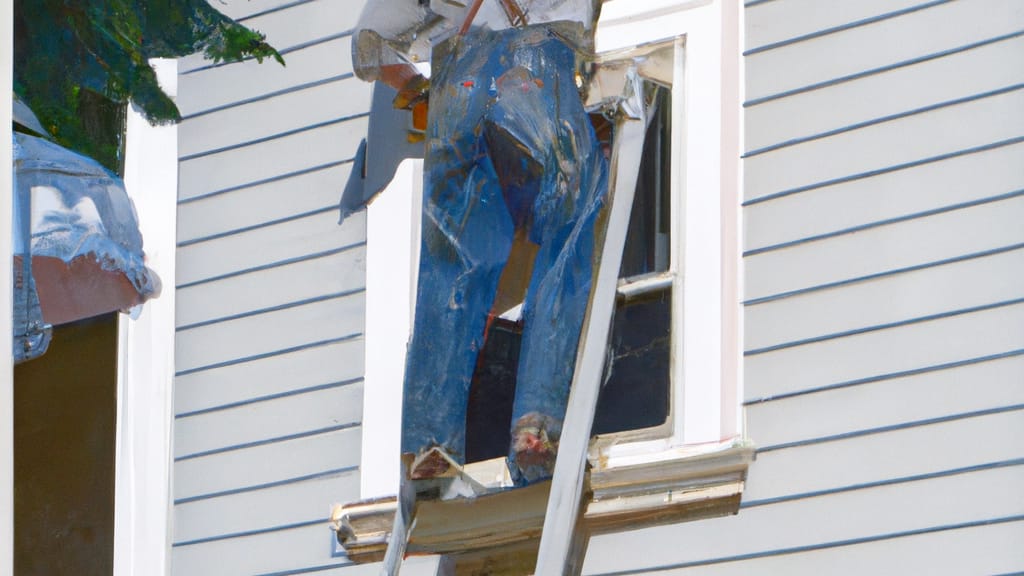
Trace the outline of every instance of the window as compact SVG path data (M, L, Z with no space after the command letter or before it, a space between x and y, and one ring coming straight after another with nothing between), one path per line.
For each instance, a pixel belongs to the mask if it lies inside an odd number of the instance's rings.
M671 89L647 80L645 84L651 119L647 130L619 275L619 289L610 338L607 363L592 431L593 435L629 432L652 436L665 435L671 412L671 357L673 272L670 266L672 205L670 192L672 159L671 146L672 115L671 110Z
M738 9L726 1L656 0L642 4L611 0L605 2L596 37L597 51L619 58L642 52L656 71L646 74L645 88L653 115L645 140L641 170L620 276L615 321L612 328L607 378L595 419L590 455L593 498L586 506L584 519L596 530L614 530L635 523L657 506L661 519L685 520L698 509L693 503L700 500L724 514L735 513L752 450L741 438L739 393L740 349L738 217L739 211L739 90ZM367 283L367 369L364 407L363 498L388 497L397 493L400 416L395 412L402 384L401 374L394 375L394 358L403 357L408 332L391 336L391 349L378 348L373 330L393 312L396 297L407 303L414 283L417 234L395 241L395 202L410 202L414 214L418 209L413 163L369 209ZM380 501L340 509L358 539L362 523L394 512ZM374 308L374 289L393 290L388 310ZM480 467L481 481L501 481L493 468ZM378 370L391 370L393 380L386 384L375 379ZM713 494L706 493L709 477L722 472ZM408 330L412 308L403 306L402 329ZM371 552L356 545L348 552L353 559L362 551ZM493 533L501 533L500 519L496 521Z

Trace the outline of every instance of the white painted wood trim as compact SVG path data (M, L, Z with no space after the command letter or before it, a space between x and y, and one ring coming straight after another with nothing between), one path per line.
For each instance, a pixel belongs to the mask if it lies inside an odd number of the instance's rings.
M118 362L118 400L115 482L114 576L161 576L169 573L172 493L171 487L175 314L175 274L177 175L177 128L173 126L152 127L136 112L130 109L127 124L125 167L126 188L135 205L144 242L147 265L158 273L162 283L162 294L143 305L136 319L119 315ZM161 84L172 97L176 94L177 60L153 61Z
M685 189L683 195L686 206L683 218L683 292L682 317L683 327L681 405L677 404L676 443L688 444L717 442L720 438L722 298L721 173L721 120L722 116L721 5L717 2L694 13L694 28L687 30L684 88Z
M8 135L0 140L0 228L0 304L3 308L0 319L0 575L13 575L13 401L12 312L13 308L12 289L12 167L11 116L13 29L13 3L5 2L0 5L0 124L7 129Z
M722 258L721 362L720 385L720 440L744 436L742 397L743 351L742 259L742 164L741 155L744 148L742 100L744 83L743 50L744 11L739 2L724 2L722 6L720 99L722 110L720 121L721 191L720 195Z
M672 148L675 161L671 185L673 242L670 267L676 278L673 299L672 421L670 439L651 442L602 442L601 451L609 455L661 452L668 446L710 446L742 435L742 408L739 402L742 366L740 284L741 268L739 212L740 168L740 20L740 9L727 2L674 2L674 11L667 8L671 2L659 0L658 7L631 8L636 14L627 16L625 3L615 12L608 11L620 1L606 3L597 34L597 50L604 51L676 37L673 94Z
M367 208L366 302L365 335L365 378L363 406L360 494L363 499L393 495L399 491L399 466L401 435L401 413L406 351L414 315L419 255L423 160L407 159L399 166L391 183Z
M661 459L642 458L590 471L590 491L584 503L583 525L592 533L639 529L665 522L684 522L716 516L732 515L737 512L747 470L754 457L754 447L745 443L735 443L700 452L680 450L664 453ZM543 482L512 491L498 490L480 495L470 503L464 500L421 501L408 549L410 555L446 553L464 554L492 550L499 545L515 546L535 539L542 526L551 483ZM349 558L356 563L379 562L385 553L397 505L397 497L391 496L337 506L332 513L333 526ZM490 462L496 465L505 465L503 456ZM688 503L701 503L693 508Z

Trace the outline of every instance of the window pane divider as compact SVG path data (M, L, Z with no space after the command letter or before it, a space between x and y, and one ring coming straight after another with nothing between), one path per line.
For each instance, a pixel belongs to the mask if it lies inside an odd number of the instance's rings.
M626 301L629 301L652 293L657 292L670 288L675 281L676 275L674 271L667 271L635 276L619 280L617 288L617 297Z

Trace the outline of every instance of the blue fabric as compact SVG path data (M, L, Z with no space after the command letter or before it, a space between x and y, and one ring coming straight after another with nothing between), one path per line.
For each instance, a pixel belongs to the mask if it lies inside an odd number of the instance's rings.
M141 301L157 295L160 289L159 277L145 265L142 240L134 207L125 190L123 181L93 160L44 139L20 133L13 133L13 199L15 218L13 244L14 255L20 256L21 264L15 271L14 300L14 356L16 363L43 355L50 340L51 328L44 320L32 271L32 258L47 257L59 259L69 264L81 258L92 259L100 270L119 272L133 285Z
M498 31L472 30L464 39L448 41L446 54L435 54L427 138L422 244L414 333L408 349L403 410L402 452L418 453L432 446L442 446L458 461L463 461L468 392L489 313L517 229L525 228L529 239L539 246L523 310L524 328L512 422L534 412L549 421L548 434L557 439L565 412L580 333L588 301L594 261L594 227L607 190L607 165L575 84L576 53L543 25ZM520 471L509 458L517 484L545 477L545 470Z

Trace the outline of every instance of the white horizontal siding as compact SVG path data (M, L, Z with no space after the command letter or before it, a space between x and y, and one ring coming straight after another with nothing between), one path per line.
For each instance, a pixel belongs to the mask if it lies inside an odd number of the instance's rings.
M352 158L366 129L366 118L360 117L337 124L325 126L238 148L181 162L179 166L179 183L182 199L189 198L255 182L308 168Z
M178 103L186 119L179 128L179 226L175 406L174 522L173 575L333 573L350 563L336 552L327 520L332 503L358 499L361 432L365 266L365 215L356 215L340 226L335 208L350 171L351 158L365 131L370 87L351 77L350 31L362 5L334 0L230 0L217 6L233 16L251 16L244 23L262 31L287 60L287 67L273 62L214 65L192 57L180 67Z
M275 137L280 134L330 122L337 122L346 118L365 113L369 106L371 85L353 77L329 82L269 99L243 104L226 109L217 114L198 117L183 121L179 127L179 137L183 137L183 145L179 147L179 154L183 157L191 157L198 154L207 154L227 146L238 146L248 142ZM201 134L201 138L191 137L193 132Z
M747 110L745 146L748 152L852 127L860 124L950 103L1018 85L1024 81L1024 37L1016 37L962 52L842 83L751 106Z
M362 339L344 339L338 341L306 347L302 349L199 371L177 376L175 383L175 410L179 415L252 400L360 378L363 374L364 346Z
M987 306L1024 298L1024 246L1019 249L884 277L871 281L852 284L840 290L822 290L746 307L745 342L746 350L758 350L851 331L864 330ZM872 307L863 307L864 302L872 302Z
M334 534L323 525L314 525L236 538L173 548L174 564L185 574L192 576L287 576L309 572L319 576L378 576L381 564L353 565L342 556L334 557L330 556ZM412 557L403 562L402 576L436 576L436 559Z
M690 575L713 576L745 576L753 574L784 574L788 576L861 576L865 574L927 574L931 576L957 576L965 574L1014 574L1024 562L1024 553L1005 554L1007 550L1015 550L1024 533L1024 521L1014 522L938 531L867 542L861 542L815 550L803 550L798 553L772 554L751 559L652 572L636 572L630 574L653 573L662 576Z
M1024 303L1005 307L804 345L747 357L745 363L747 397L752 399L799 392L866 379L891 377L905 371L916 370L1024 349Z
M290 48L326 37L349 33L356 23L359 11L353 9L351 2L335 0L318 0L311 2L296 3L285 9L245 18L245 25L266 34L267 41L280 50L287 52Z
M353 249L332 254L323 257L265 269L181 289L176 294L179 311L176 320L179 328L257 310L286 305L301 301L357 291L365 285L365 246L360 246ZM260 286L261 290L248 290L252 286Z
M176 348L179 352L178 371L185 372L235 360L269 353L339 337L360 335L363 330L362 311L365 305L365 295L360 293L279 310L202 326L178 332L176 336Z
M774 0L751 6L745 13L745 49L751 50L836 28L853 24L868 19L873 19L885 14L905 9L922 4L925 0L843 0L828 2L817 0ZM799 17L792 16L799 13Z
M264 574L291 574L306 569L350 564L344 557L331 557L333 532L327 529L326 520L323 524L271 531L253 535L175 547L172 551L172 562L176 572L190 576L252 576ZM333 573L325 570L313 572L318 576ZM376 571L365 573L376 575Z
M935 162L806 191L745 207L745 250L756 250L894 219L919 215L928 211L961 205L1024 190L1024 143L1017 143Z
M224 14L236 20L246 21L261 13L289 9L293 5L310 2L333 1L331 0L219 0L216 5L217 9Z
M351 169L351 162L333 165L237 190L231 193L211 196L180 204L179 213L178 241L182 243L193 242L216 235L241 231L256 226L261 226L337 206L339 198L339 183L346 182Z
M175 423L176 440L174 449L176 458L191 458L207 452L233 450L259 443L267 443L305 434L353 426L359 423L362 399L362 382L357 382L345 386L313 391L177 419Z
M175 462L174 500L203 498L235 490L249 490L270 484L281 484L322 474L326 472L358 468L361 442L359 428L349 428L290 440L266 444Z
M755 431L758 445L766 447L810 441L849 433L903 425L998 409L1002 407L1024 405L1024 387L1021 382L1024 371L1024 355L1021 355L860 385L807 395L748 405L746 409L748 427ZM1009 417L1024 423L1024 414L1019 413ZM1011 435L1008 439L1019 453L1019 444ZM983 451L980 445L963 453L979 453ZM755 483L751 486L756 493L759 484Z
M268 529L322 520L326 531L330 510L330 503L338 494L358 490L358 473L347 472L330 477L306 481L268 489L229 495L207 500L185 503L176 505L174 536L175 543L182 543L230 534L242 533L254 530Z
M361 245L365 240L365 213L358 213L346 220L346 225L339 227L337 213L324 212L306 217L185 246L178 247L178 277L179 287L229 274L244 273L255 268L275 265L288 261L310 257L328 251Z
M744 495L746 505L853 487L891 482L897 483L908 478L931 475L954 475L951 471L976 468L998 468L1009 462L1016 462L1018 468L1024 471L1024 459L1020 459L1019 439L1024 431L1024 410L966 418L869 434L825 442L767 451L758 455L757 463L750 469L751 482ZM971 444L972 450L960 450L953 447Z
M749 158L745 162L747 181L745 197L748 201L773 194L784 193L866 173L1018 137L1024 134L1024 93L1023 89L895 120L777 150Z
M747 479L743 508L733 517L598 537L591 541L586 572L593 574L1007 574L1024 570L1024 497L1013 486L1024 481L1024 379L1024 304L1014 302L1024 297L1024 195L1024 145L1013 141L1024 137L1022 41L998 37L1024 30L1024 3L1005 1L914 2L773 0L747 2L745 207L745 333L744 384L746 432L760 450Z
M1024 493L1016 489L1024 480L1024 466L1016 466L832 494L826 497L810 498L744 509L737 516L591 538L584 574L613 573L618 570L642 571L645 567L665 566L707 559L738 557L745 554L784 550L806 546L821 546L854 539L992 519L1024 514ZM817 468L808 462L796 473L815 474Z
M791 247L746 258L748 275L745 297L749 300L770 297L784 293L950 259L1015 245L1024 242L1024 227L1019 226L1024 214L1024 196L944 213L905 222Z
M352 74L349 36L332 39L286 54L286 66L281 66L272 60L261 63L251 60L226 66L201 69L179 75L179 96L177 102L182 114L187 118L248 100L272 97L276 94L297 91L310 84Z
M746 70L747 101L753 100L934 54L957 47L1021 30L1024 19L1024 5L1014 0L960 0L860 27L748 56ZM978 13L985 13L985 18L979 18Z

